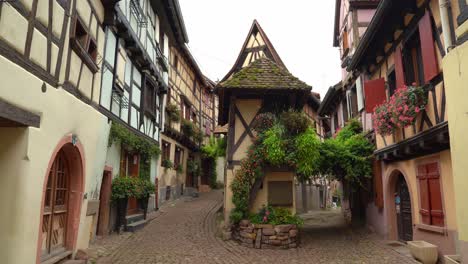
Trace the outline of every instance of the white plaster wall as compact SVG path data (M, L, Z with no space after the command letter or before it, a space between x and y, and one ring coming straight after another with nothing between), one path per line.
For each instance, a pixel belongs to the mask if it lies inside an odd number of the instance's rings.
M216 161L216 168L217 178L217 182L220 182L224 184L224 178L225 168L226 164L225 159L224 157L218 157Z
M0 87L0 95L1 99L41 116L40 128L2 129L0 140L1 144L0 169L2 173L0 180L0 208L8 208L9 217L3 217L0 223L0 255L3 263L35 263L39 232L42 191L49 162L53 151L60 140L70 134L76 134L83 147L84 151L85 173L85 191L88 195L94 191L100 182L94 179L102 174L107 148L107 136L109 128L106 118L92 107L83 103L72 95L60 88L56 88L46 85L48 90L44 93L40 90L43 82L3 57L0 57L0 64L2 68L0 72L2 83ZM89 232L86 227L85 218L87 202L85 199L82 204L78 235L78 246L83 247L87 246L86 236Z

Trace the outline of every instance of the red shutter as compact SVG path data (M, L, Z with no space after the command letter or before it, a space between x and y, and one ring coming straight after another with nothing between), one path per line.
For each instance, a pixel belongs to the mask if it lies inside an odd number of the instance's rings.
M429 196L428 183L426 165L419 165L418 168L418 174L417 176L419 184L420 200L420 208L421 222L424 224L430 225L431 223L430 210L430 203Z
M427 83L434 78L438 74L438 70L437 57L436 57L434 41L431 23L431 19L430 15L427 10L425 14L419 22L419 32L421 44L422 57L423 63L425 82Z
M437 226L444 226L444 218L441 193L440 178L438 163L431 163L426 166L427 170L428 186L430 197L430 203L431 209L430 207L431 224Z
M386 101L386 97L385 82L384 78L380 78L375 80L367 81L364 83L365 95L365 108L366 112L371 113L373 112L375 106L379 105L385 102Z
M375 204L378 208L382 208L384 207L383 196L383 192L382 173L381 162L377 160L373 160L373 174L374 180L375 200Z
M396 87L397 89L405 85L404 67L403 66L402 54L401 47L397 46L395 50L394 57L395 70L396 80Z

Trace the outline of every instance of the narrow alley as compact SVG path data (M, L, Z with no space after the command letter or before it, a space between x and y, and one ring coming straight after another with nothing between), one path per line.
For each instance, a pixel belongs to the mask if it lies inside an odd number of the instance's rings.
M141 230L134 233L126 233L120 236L112 235L97 242L90 250L90 256L99 264L109 264L132 263L136 264L157 263L169 264L174 263L202 263L206 264L215 263L336 263L418 263L413 260L399 253L389 246L372 235L349 229L344 226L317 226L306 220L301 239L302 243L298 249L280 250L274 250L264 249L260 250L244 248L233 241L224 242L216 230L217 211L221 208L222 200L222 194L218 191L213 191L196 198L186 198L180 199L161 209L159 215Z

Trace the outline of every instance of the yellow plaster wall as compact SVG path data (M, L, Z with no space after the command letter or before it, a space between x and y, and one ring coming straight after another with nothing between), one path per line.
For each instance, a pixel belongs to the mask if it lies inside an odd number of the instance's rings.
M400 171L404 176L410 191L412 211L413 224L421 224L419 209L420 209L419 184L416 177L417 173L417 165L429 161L438 160L440 165L440 177L443 207L445 218L444 216L445 227L450 230L456 230L455 203L455 197L453 191L453 183L452 170L451 155L449 150L447 150L436 154L406 161L395 162L384 165L384 180L386 188L389 188L389 177L396 171ZM396 228L391 226L390 225L389 229ZM391 196L389 199L393 199Z
M41 116L40 128L2 128L0 134L0 170L3 174L0 178L0 207L13 209L8 211L9 217L2 218L0 225L0 254L4 263L35 263L39 229L42 192L48 165L53 151L60 140L70 134L76 134L84 149L84 160L86 165L85 176L85 190L89 198L100 184L106 154L109 126L106 118L91 106L85 104L61 88L56 88L46 85L47 90L44 94L41 90L43 82L3 57L0 57L0 63L1 67L0 76L2 83L0 90L1 99L37 114ZM79 225L77 245L85 247L88 243L87 239L89 231L85 220L87 201L83 200ZM16 198L12 204L12 197Z
M166 186L170 186L174 187L183 183L185 186L186 174L186 167L189 150L179 143L171 138L161 134L161 139L171 144L170 155L170 159L174 164L175 150L176 146L182 147L183 151L183 157L182 164L184 169L182 173L178 174L175 169L169 169L162 167L159 159L157 163L158 168L158 172L159 172L157 176L159 184L159 188Z
M467 164L468 150L468 138L466 134L468 130L468 104L465 102L468 97L468 91L467 87L468 79L468 41L450 52L443 58L444 80L446 86L447 106L449 125L450 139L454 179L455 202L457 215L459 240L468 241L468 207L468 199L466 193L468 189L468 179L467 175L468 168ZM468 32L468 22L465 22L460 28L465 27L465 32Z
M258 191L257 196L253 205L250 212L257 213L263 206L268 204L268 183L275 181L292 181L292 186L293 204L291 207L287 207L294 215L296 212L296 195L295 180L294 182L295 177L293 172L266 172L266 176L263 182L263 188Z

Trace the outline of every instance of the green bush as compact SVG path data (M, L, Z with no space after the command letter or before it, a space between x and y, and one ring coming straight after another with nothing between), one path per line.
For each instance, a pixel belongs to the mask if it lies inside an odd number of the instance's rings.
M192 122L188 120L184 119L183 118L181 125L181 130L185 136L189 137L193 137L194 133L194 126Z
M292 215L291 211L287 208L267 206L263 206L258 213L252 214L249 215L249 219L251 223L258 224L269 224L276 225L289 224L293 224L299 226L299 227L303 225L303 220L296 215Z
M148 197L152 194L155 193L155 185L150 181L145 179L137 178L135 179L136 189L136 198L144 198Z
M223 138L216 138L212 135L209 140L209 143L205 145L201 148L203 156L208 158L212 158L214 159L218 157L224 157L226 152L227 142L225 137Z
M296 171L298 175L304 176L307 178L312 176L317 173L319 160L320 152L319 153L320 142L317 137L315 130L309 127L305 132L297 136L294 143L295 147L294 156L293 160L296 167Z
M131 197L136 197L140 194L138 194L137 179L135 178L125 176L121 176L114 179L113 179L111 187L112 190L111 199L115 201L116 200L123 199Z
M310 121L308 117L302 112L299 112L291 109L282 113L280 116L281 123L283 124L289 136L293 136L298 135L305 132L310 125Z
M238 224L242 219L243 221L244 215L241 211L240 211L235 209L231 211L230 218L231 223L236 224Z
M266 154L266 159L271 165L275 166L279 166L284 164L286 156L284 145L282 138L283 133L282 128L278 123L265 132L263 142L264 149Z
M178 164L175 168L176 172L180 174L183 173L183 168L182 164Z

